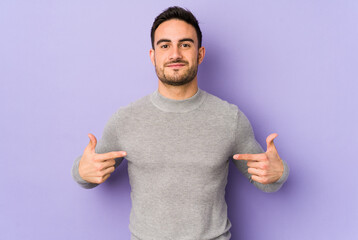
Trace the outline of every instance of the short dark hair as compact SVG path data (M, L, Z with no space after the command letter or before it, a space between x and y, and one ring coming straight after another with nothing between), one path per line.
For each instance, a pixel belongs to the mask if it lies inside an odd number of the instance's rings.
M154 34L159 25L166 21L173 19L177 19L182 20L191 25L195 28L197 35L199 48L201 47L202 41L202 34L197 20L193 14L188 10L177 6L172 6L174 7L170 7L162 12L161 14L156 17L153 23L151 30L151 40L153 50L154 48Z

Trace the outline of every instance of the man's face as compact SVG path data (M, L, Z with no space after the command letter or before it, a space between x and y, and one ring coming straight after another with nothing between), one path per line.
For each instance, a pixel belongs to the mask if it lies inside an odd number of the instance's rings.
M205 54L205 49L202 47L198 50L198 41L196 32L194 27L184 21L176 19L172 19L164 22L157 27L154 36L154 49L150 50L151 61L155 67L157 76L162 83L174 86L178 86L186 84L195 79L197 74L198 66L202 61Z

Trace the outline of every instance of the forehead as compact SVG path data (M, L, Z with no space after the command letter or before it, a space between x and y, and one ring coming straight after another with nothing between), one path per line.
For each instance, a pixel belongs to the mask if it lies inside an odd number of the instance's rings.
M166 21L159 25L155 32L154 37L154 42L155 42L161 39L168 39L172 41L176 41L185 38L190 38L194 40L194 42L198 42L197 37L195 29L192 25L189 24L184 21L177 19L173 19Z

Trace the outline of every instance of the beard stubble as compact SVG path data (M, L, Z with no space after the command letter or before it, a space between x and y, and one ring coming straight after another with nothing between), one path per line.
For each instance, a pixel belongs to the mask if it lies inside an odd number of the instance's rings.
M189 62L179 60L173 61L169 63L166 63L163 68L159 68L156 63L155 65L156 73L160 81L165 84L173 86L181 86L190 83L196 77L198 69L198 60L197 58L197 63L192 66L184 72L180 74L180 70L173 70L173 73L166 74L165 71L165 66L169 64L180 63L184 63L187 67L188 63Z

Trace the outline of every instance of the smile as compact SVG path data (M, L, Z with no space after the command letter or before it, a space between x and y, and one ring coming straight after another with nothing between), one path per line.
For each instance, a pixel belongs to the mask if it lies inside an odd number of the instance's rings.
M185 62L179 61L177 62L173 62L165 64L165 67L174 68L180 68L185 66L186 65L188 64Z
M170 64L166 65L166 67L175 68L180 68L185 66L185 64L181 63L176 63L174 64Z

